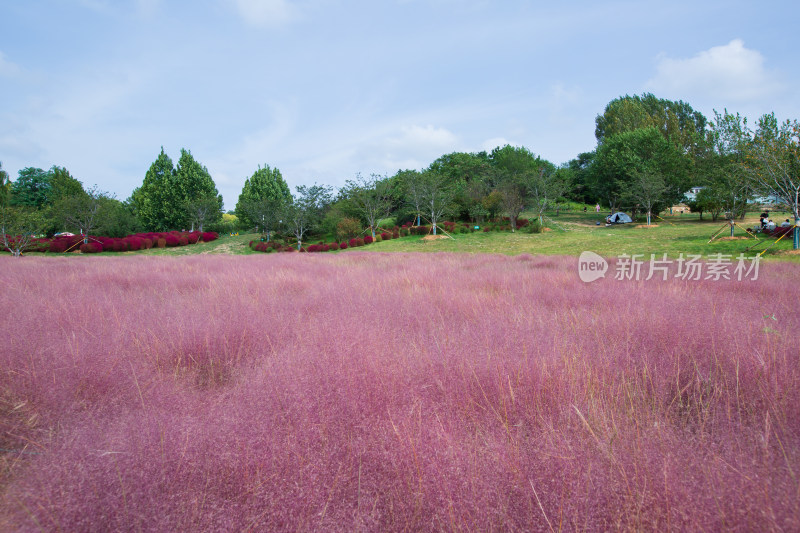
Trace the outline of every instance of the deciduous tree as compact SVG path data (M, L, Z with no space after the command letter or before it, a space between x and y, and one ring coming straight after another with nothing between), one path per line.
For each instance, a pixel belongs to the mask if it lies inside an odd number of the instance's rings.
M746 166L753 187L763 196L775 196L792 210L795 221L793 240L793 249L800 249L800 124L797 120L780 123L771 112L759 118L755 132L748 130L752 137L748 147L748 155Z
M393 204L390 192L388 177L371 174L369 178L365 178L359 172L353 180L348 180L345 185L344 192L356 206L362 218L370 229L374 240L380 220L388 217L391 213Z
M316 184L312 186L296 186L297 192L292 201L286 204L283 215L285 223L297 240L298 251L301 249L304 236L318 226L325 208L331 202L331 188Z

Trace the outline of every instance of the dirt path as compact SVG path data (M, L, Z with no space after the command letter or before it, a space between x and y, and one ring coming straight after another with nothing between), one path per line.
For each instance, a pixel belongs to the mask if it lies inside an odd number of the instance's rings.
M201 254L234 254L233 248L237 243L231 242L227 242L221 244L215 248L201 252Z

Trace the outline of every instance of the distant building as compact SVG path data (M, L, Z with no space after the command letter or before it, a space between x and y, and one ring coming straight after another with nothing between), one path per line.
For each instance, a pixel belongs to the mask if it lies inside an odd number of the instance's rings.
M775 194L770 194L772 195L754 197L747 202L750 203L754 203L764 205L778 205L783 203L779 197Z
M696 186L689 189L691 190L687 191L684 195L686 200L687 201L691 202L696 200L698 194L701 190L705 188L706 187L700 186Z

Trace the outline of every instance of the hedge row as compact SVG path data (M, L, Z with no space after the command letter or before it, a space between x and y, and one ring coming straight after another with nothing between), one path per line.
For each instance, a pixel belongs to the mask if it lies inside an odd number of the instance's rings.
M218 238L218 234L214 232L173 232L152 232L129 235L123 238L114 238L99 236L89 236L89 243L83 243L83 237L78 235L57 237L50 239L39 239L47 247L43 249L35 249L31 251L47 251L53 253L62 253L70 251L79 250L84 253L135 251L145 249L183 246L200 242L210 242Z

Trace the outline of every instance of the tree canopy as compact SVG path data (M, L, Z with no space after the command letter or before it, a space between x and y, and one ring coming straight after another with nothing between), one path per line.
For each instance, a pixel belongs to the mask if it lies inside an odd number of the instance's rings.
M252 206L256 203L271 205L277 208L292 201L292 195L279 170L265 165L262 169L260 165L252 176L246 179L236 205L235 214L244 226L258 226L258 221L254 219Z

